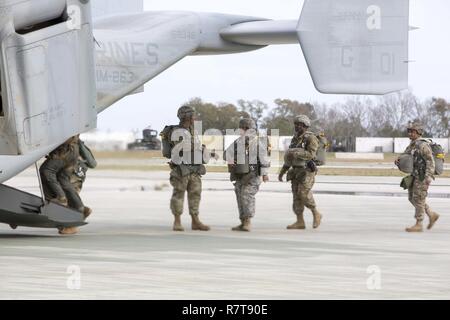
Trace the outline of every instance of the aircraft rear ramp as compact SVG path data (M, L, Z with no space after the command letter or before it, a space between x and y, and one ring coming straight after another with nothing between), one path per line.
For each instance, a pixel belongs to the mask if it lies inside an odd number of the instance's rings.
M24 227L47 228L56 228L73 227L85 225L84 216L77 211L52 203L43 203L43 199L37 196L0 184L0 223L4 223L9 225L14 229L20 226Z

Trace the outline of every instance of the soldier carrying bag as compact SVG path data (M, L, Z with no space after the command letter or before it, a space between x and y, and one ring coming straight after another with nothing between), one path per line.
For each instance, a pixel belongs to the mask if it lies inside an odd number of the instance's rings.
M438 176L443 174L444 170L445 154L443 147L432 140L430 139L421 139L419 140L423 143L427 143L430 147L432 151L435 163L435 172L434 174Z
M166 126L160 134L161 139L162 143L162 152L164 157L170 159L171 159L172 153L172 148L171 137L173 129L176 126L170 125L172 126Z
M314 162L316 166L322 166L326 164L326 156L327 150L329 146L328 141L324 135L325 134L319 133L321 134L316 134L316 138L319 140L319 147L317 151L316 158L315 156Z
M405 177L404 177L401 182L400 186L404 189L406 190L410 189L413 185L414 181L414 177L410 175Z
M318 171L318 167L322 166L326 164L326 155L328 147L328 142L326 138L322 133L316 134L311 132L307 132L305 136L308 135L314 135L318 139L319 143L319 147L317 151L316 155L314 159L310 161L306 161L301 159L290 159L288 153L286 153L284 158L284 162L287 166L308 168L312 172ZM303 141L302 143L295 146L291 146L291 148L301 148L306 149L306 144L305 146Z

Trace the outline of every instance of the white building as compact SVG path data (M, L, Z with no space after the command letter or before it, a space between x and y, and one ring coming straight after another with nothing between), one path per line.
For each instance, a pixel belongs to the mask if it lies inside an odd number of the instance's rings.
M402 153L410 143L410 139L405 137L406 138L364 138L360 137L356 139L356 153L372 153L376 152L391 153ZM441 145L444 149L447 154L450 148L450 139L445 138L441 139L438 138L431 140Z
M394 138L356 138L356 152L359 153L394 153Z
M80 136L81 140L83 140L89 148L98 151L114 151L127 150L128 143L133 143L135 140L135 134L132 132L111 132L93 131L91 132L85 133Z

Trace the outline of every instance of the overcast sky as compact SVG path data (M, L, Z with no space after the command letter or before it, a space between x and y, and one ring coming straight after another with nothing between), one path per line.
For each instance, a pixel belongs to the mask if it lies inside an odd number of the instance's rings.
M125 98L99 115L99 130L128 131L134 129L140 130L150 125L159 131L164 125L177 123L176 112L179 106L193 97L200 97L209 102L235 102L239 99L258 99L271 104L275 98L287 98L307 102L326 102L330 103L342 101L346 97L342 96L320 94L314 88L299 45L286 45L269 47L250 53L216 56L188 57L164 72L145 86L145 93ZM410 85L414 93L422 99L437 96L450 99L450 0L411 0L411 25L421 28L410 33L410 60L416 61L410 64ZM297 0L144 0L146 11L157 10L180 10L230 13L264 17L275 19L298 19L304 1Z

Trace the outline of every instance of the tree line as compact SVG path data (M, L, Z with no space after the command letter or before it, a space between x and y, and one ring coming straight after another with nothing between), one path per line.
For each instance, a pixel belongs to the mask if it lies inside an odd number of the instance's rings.
M438 138L450 137L450 103L442 98L433 98L421 100L410 91L403 91L380 97L362 96L353 96L348 98L343 102L332 104L303 102L287 99L276 99L272 105L259 100L239 100L236 104L225 102L215 103L205 102L200 98L194 98L186 103L194 108L197 117L203 121L203 130L212 128L222 130L237 128L241 117L250 117L254 119L259 129L267 130L278 129L280 135L292 135L294 130L293 119L300 114L306 114L312 121L312 131L324 131L327 137L335 144L342 143L349 145L348 140L353 140L357 137L405 137L407 123L417 120L423 123L427 136Z

